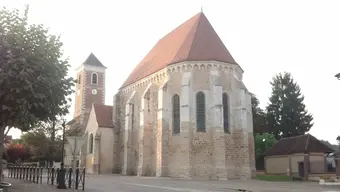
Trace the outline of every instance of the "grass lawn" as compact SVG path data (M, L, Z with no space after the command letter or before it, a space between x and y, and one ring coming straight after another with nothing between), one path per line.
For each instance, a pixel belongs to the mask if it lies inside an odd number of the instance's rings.
M284 175L257 175L255 179L265 181L292 181L292 177Z

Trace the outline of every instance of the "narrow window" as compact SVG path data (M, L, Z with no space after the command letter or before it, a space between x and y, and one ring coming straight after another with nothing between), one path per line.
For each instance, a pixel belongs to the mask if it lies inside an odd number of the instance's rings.
M223 123L224 131L225 133L229 133L230 132L229 127L229 98L227 94L228 93L224 93L222 94L223 110Z
M98 75L96 73L92 73L92 84L97 84L98 82Z
M131 129L135 128L134 127L134 104L130 104L132 105L131 108Z
M196 98L196 116L197 132L204 132L206 131L205 124L205 97L204 93L200 91L200 92L197 93Z
M92 154L93 152L93 146L94 140L93 142L94 138L92 132L89 137L89 153Z
M180 98L178 94L174 94L176 95L173 95L172 102L172 116L173 124L172 122L173 130L173 134L179 134L180 132Z
M78 78L78 84L81 84L81 75L79 75Z

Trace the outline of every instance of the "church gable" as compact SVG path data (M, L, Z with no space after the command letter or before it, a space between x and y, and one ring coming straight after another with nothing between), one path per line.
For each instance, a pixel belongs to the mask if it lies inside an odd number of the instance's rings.
M199 13L175 29L158 41L156 45L152 49L136 67L127 79L122 86L123 87L127 86L172 64L184 61L218 61L233 64L237 64L219 37L206 17L203 13Z

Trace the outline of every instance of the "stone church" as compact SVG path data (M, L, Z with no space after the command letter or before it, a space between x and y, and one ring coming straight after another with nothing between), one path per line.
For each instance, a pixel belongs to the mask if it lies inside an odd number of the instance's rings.
M105 87L110 85L105 82L105 73L106 67L92 54L77 69L77 80L74 119L67 124L72 128L76 127L83 130L81 134L86 140L80 155L80 166L85 166L88 173L120 173L124 175L153 176L212 179L249 179L255 172L253 125L250 94L242 81L243 70L229 52L204 14L200 12L179 26L159 40L151 50L131 73L113 98L113 106L105 105ZM67 151L65 162L70 165L69 151Z

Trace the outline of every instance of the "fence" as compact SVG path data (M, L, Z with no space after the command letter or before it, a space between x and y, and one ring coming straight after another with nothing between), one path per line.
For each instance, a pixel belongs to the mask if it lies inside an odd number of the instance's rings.
M8 166L8 177L10 178L21 179L33 182L34 183L38 183L42 184L43 172L43 168L39 167L35 167L19 166Z
M44 168L40 167L14 166L8 166L8 177L10 178L21 179L33 182L33 183L37 183L42 184L45 179L47 184L56 185L58 185L59 181L59 177L60 169L58 168ZM84 191L85 187L85 168L76 168L75 173L73 176L72 168L65 168L65 183L66 187L71 188L73 188L77 190L80 189Z
M76 168L75 173L75 175L71 174L73 173L72 168L65 168L65 183L66 187L70 188L73 187L76 189L80 189L81 188L84 192L85 186L85 168ZM59 176L58 176L60 169L58 168L48 168L47 184L56 185L58 184L58 180Z

